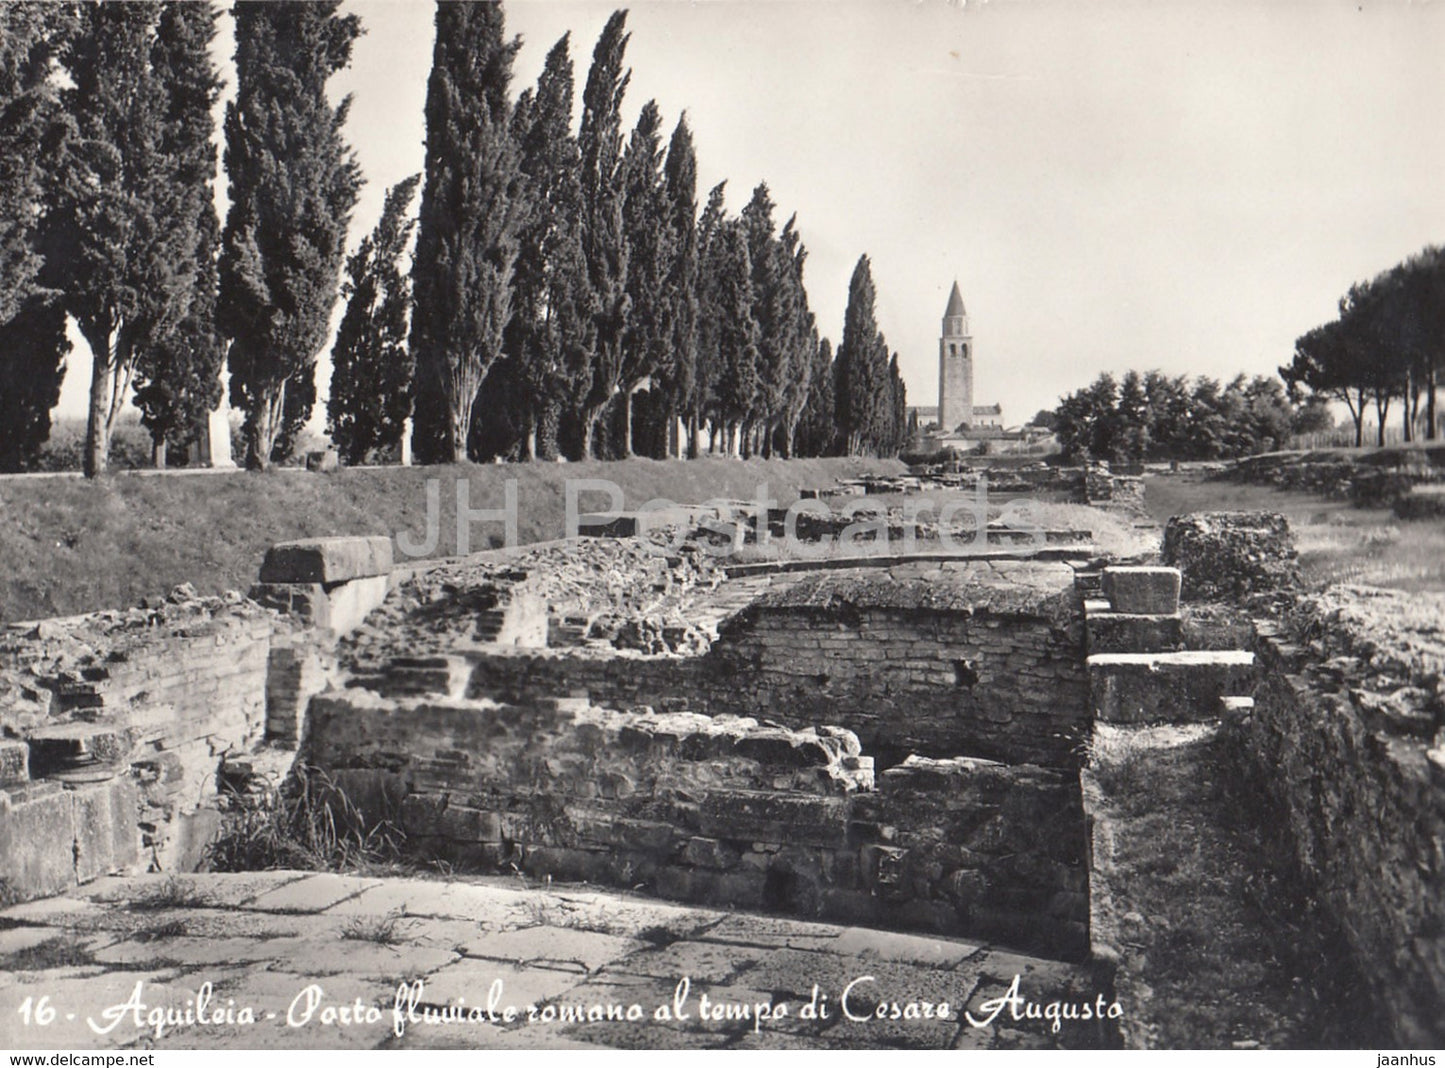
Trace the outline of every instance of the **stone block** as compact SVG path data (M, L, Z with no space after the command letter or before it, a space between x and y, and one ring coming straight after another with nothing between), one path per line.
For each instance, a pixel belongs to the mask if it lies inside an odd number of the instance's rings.
M118 779L77 789L70 794L74 808L74 865L76 882L82 883L120 871L135 863L138 855L139 833L136 821L137 799L135 787L127 781Z
M790 795L776 792L714 790L703 798L699 807L699 829L702 835L710 837L841 848L847 843L848 807L846 799Z
M327 629L334 635L341 636L348 634L357 628L371 612L382 604L388 591L388 577L383 574L350 580L328 589L326 595L329 600Z
M736 866L740 859L740 851L734 847L716 839L695 837L689 839L683 849L681 856L686 863L697 866L718 869L728 869Z
M72 721L36 728L28 733L31 775L36 778L55 777L108 777L129 758L133 742L130 732L124 727L111 723Z
M258 583L250 589L248 596L262 606L295 617L302 622L318 629L327 629L330 625L330 601L322 584L317 583Z
M11 739L0 739L0 788L26 782L29 778L28 770L29 750L28 746L24 741Z
M64 791L35 791L39 796L27 797L29 789L16 795L0 789L0 857L4 857L4 868L0 875L0 893L7 901L24 901L56 894L75 884L74 815L71 793Z
M269 549L261 567L259 581L263 583L320 583L325 585L357 579L389 574L393 565L393 553L391 539L385 536L356 536L301 540L276 544Z
M1220 715L1220 698L1227 696L1249 696L1255 688L1255 658L1252 653L1236 651L1187 651L1157 654L1094 654L1087 658L1093 707L1096 718L1109 723L1184 723L1214 720Z
M1086 615L1087 646L1090 653L1146 653L1176 651L1184 648L1183 620L1178 613L1170 615L1142 615L1092 611Z
M1172 567L1112 566L1103 570L1103 591L1116 613L1139 615L1171 615L1178 612L1181 578L1180 570Z

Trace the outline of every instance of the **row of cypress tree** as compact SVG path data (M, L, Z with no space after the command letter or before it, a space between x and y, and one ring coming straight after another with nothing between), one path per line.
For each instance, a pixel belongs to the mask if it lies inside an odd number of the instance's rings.
M625 11L614 13L596 44L577 135L572 134L573 69L566 35L552 48L537 86L511 99L511 69L520 41L505 37L500 3L438 3L434 60L426 100L426 171L389 191L381 221L343 266L345 239L362 176L342 133L351 102L327 103L326 82L347 64L361 24L332 1L236 4L236 99L225 109L225 168L231 205L223 228L214 207L215 144L211 115L221 84L209 54L217 13L210 3L0 4L0 467L23 470L45 440L67 358L66 316L74 320L90 351L92 369L85 472L105 470L111 429L132 394L163 463L167 445L186 446L220 398L222 365L229 367L231 402L244 412L247 464L258 469L288 456L316 401L315 366L339 291L348 301L335 342L328 429L350 462L395 453L410 415L417 459L695 454L704 446L749 454L890 453L902 443L905 398L897 366L875 324L870 264L859 259L837 360L817 331L802 281L806 253L792 218L778 230L765 183L736 217L727 214L719 184L698 216L693 139L684 116L664 148L661 111L649 101L626 137L619 114L627 87ZM420 185L419 218L408 215Z

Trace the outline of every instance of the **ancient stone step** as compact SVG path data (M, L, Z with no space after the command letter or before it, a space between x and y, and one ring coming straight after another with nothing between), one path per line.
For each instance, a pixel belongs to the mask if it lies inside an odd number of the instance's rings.
M1112 723L1181 723L1213 720L1220 716L1220 699L1225 696L1248 696L1255 686L1255 654L1241 651L1186 651L1148 654L1130 653L1096 654L1087 657L1093 713L1099 720Z
M1110 566L1103 570L1103 591L1117 613L1143 615L1172 615L1179 611L1181 573L1176 567Z
M1182 616L1178 613L1170 615L1150 615L1091 610L1086 608L1086 634L1088 653L1093 654L1122 653L1157 653L1178 651L1184 649L1184 632Z

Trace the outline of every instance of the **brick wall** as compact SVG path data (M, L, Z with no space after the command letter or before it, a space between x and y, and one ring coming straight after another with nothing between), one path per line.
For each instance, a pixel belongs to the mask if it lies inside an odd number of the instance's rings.
M584 693L597 703L624 708L634 704L719 714L755 716L797 727L831 723L856 733L867 752L945 757L967 755L1018 763L1073 766L1088 719L1088 685L1082 651L1082 619L1067 565L985 564L952 573L954 580L904 579L859 571L819 574L759 600L724 625L710 652L701 658L619 656L607 650L505 650L475 654L469 694L516 701Z
M475 870L519 869L528 874L646 889L666 898L997 939L1039 952L1078 957L1087 951L1087 901L1083 822L1077 778L1063 771L969 759L912 759L877 776L852 733L828 727L798 732L744 718L606 710L572 698L517 705L426 697L391 698L356 690L313 698L301 761L322 769L373 820L390 817L405 831L408 852Z
M0 658L0 723L27 752L19 771L0 780L0 857L16 872L7 891L14 897L39 896L91 878L144 860L164 870L188 870L199 860L210 825L198 811L214 793L221 755L247 750L261 739L265 725L267 668L274 616L238 599L180 599L159 607L49 621L5 636ZM55 833L31 833L41 824Z

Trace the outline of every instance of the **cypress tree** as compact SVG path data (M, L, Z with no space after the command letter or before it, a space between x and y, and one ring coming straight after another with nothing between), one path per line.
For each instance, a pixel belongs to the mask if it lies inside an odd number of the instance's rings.
M332 351L333 372L328 402L328 433L343 459L350 464L363 463L373 451L398 448L411 409L413 364L407 346L411 283L400 267L416 222L408 212L421 178L414 174L388 190L379 222L348 260L341 294L347 301Z
M803 269L808 254L798 235L795 215L785 224L778 243L785 297L780 332L788 353L787 362L792 371L781 387L780 445L786 458L793 458L796 448L797 429L809 397L815 386L818 340L815 317L808 307L807 294L803 284Z
M211 184L215 174L214 122L211 113L222 86L208 50L216 31L216 11L210 3L191 3L174 0L163 5L152 52L153 67L165 101L161 150L175 167L176 199L194 221L193 272L188 310L178 322L159 332L139 353L136 370L136 402L142 411L142 422L151 433L156 466L165 464L167 442L181 449L196 439L206 415L221 399L220 372L225 345L215 326L218 275L216 259L219 243L219 227Z
M65 368L65 356L71 348L67 335L65 306L59 298L42 295L28 297L15 315L0 325L0 472L17 472L31 468L49 435L51 411L58 402Z
M667 358L670 344L667 310L667 289L675 255L672 226L664 180L660 112L654 100L643 105L624 155L622 165L624 231L629 253L626 285L629 314L618 377L622 412L619 418L622 435L620 455L632 456L632 404L635 391L659 372Z
M558 454L559 421L564 410L579 405L590 383L586 336L588 321L585 262L582 254L580 156L577 141L570 130L574 89L569 35L564 35L549 51L534 94L525 92L518 104L514 125L521 143L521 167L528 184L532 210L521 236L515 274L514 314L507 348L516 365L519 414L523 421L523 455L527 458L555 459Z
M17 2L0 5L0 471L19 471L31 466L49 434L51 409L57 404L70 345L65 330L66 312L58 294L44 287L42 246L53 170L46 162L61 154L67 129L50 76L52 62L74 22L71 10L50 4Z
M699 308L698 285L699 262L696 189L696 159L692 136L684 115L678 121L669 144L664 171L666 202L674 253L666 290L665 312L670 353L662 369L662 386L667 402L668 432L679 414L686 414L687 456L696 458L698 423L693 400L697 387L697 362Z
M247 466L260 470L285 457L314 405L316 356L325 340L337 296L347 228L361 182L359 168L342 135L351 99L333 108L325 98L326 81L349 63L353 42L362 30L356 16L338 16L339 0L275 0L265 3L237 3L235 7L237 95L225 112L226 162L231 202L222 242L218 323L229 340L232 402L245 411Z
M723 315L719 305L719 247L724 224L725 180L710 191L707 203L698 222L697 342L688 422L694 427L695 439L703 420L709 421L709 448L714 448L720 425L718 414L718 389L722 374L720 330Z
M0 324L15 316L36 288L43 260L37 227L45 205L47 158L54 155L65 126L58 110L49 71L64 27L65 10L48 4L19 2L0 5Z
M77 9L78 27L63 56L72 84L62 92L62 103L76 127L71 150L63 153L50 235L57 253L52 260L65 292L67 307L92 353L92 369L84 463L86 476L95 477L106 469L111 432L125 404L139 356L186 317L193 299L200 215L190 168L192 160L171 153L167 78L154 63L152 53L162 6L158 3L90 4Z
M838 431L838 427L834 405L834 380L835 376L832 345L828 338L822 338L813 350L810 385L798 428L797 453L803 456L826 456L832 454Z
M740 435L755 407L759 393L758 325L753 314L754 299L747 236L743 223L735 219L724 222L712 245L711 269L714 276L714 305L718 350L717 411L720 422L727 432L727 450L730 455L740 454Z
M596 456L596 434L599 421L617 393L622 372L623 342L631 305L627 288L630 252L623 220L624 199L620 108L631 74L621 66L629 36L625 31L626 10L618 10L609 18L595 47L583 98L584 109L579 134L582 185L582 237L588 287L590 384L580 414L583 456Z
M512 314L512 277L527 209L518 148L513 135L508 90L519 40L505 41L502 4L487 2L438 2L436 12L436 37L427 95L425 173L413 270L414 304L410 345L416 361L415 453L422 462L456 462L466 459L478 393L492 366L502 355L504 334Z
M865 253L859 260L852 275L842 337L835 363L835 399L837 422L845 453L850 456L877 453L886 431L880 420L880 406L888 391L888 349L876 322L875 311L876 294L869 259Z

